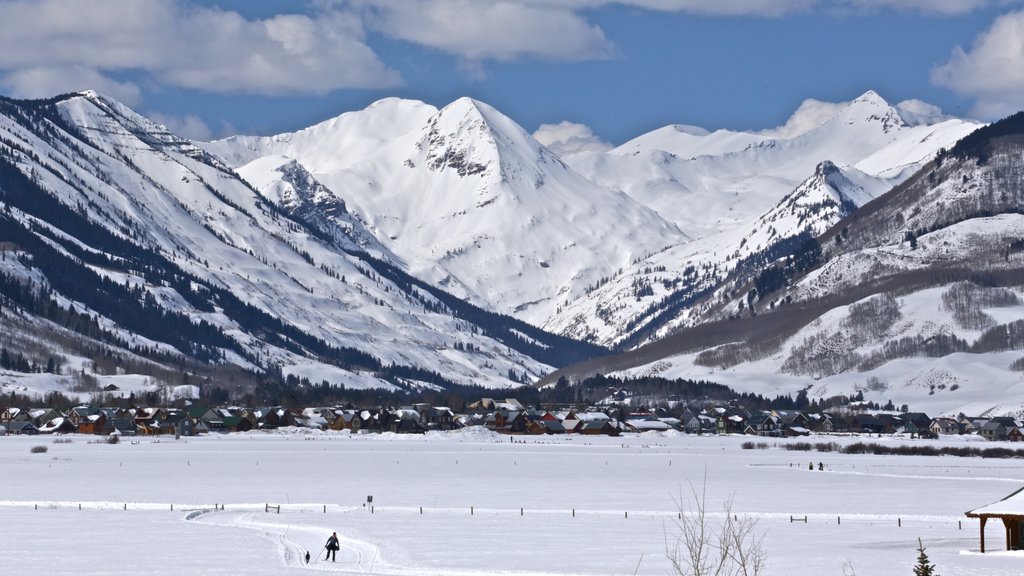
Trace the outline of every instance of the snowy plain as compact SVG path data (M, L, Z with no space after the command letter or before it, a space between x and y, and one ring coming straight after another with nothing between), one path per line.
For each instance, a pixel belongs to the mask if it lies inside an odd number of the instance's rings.
M757 516L768 554L768 574L843 574L846 563L860 576L912 573L918 536L942 575L1017 575L1024 571L1024 552L1003 552L1002 527L990 522L987 533L988 554L978 554L978 523L962 513L1000 499L1024 485L1024 461L971 458L851 455L783 450L786 439L768 439L768 449L741 449L748 437L695 437L669 432L621 437L510 438L475 429L411 436L323 433L253 433L183 439L127 438L115 445L95 443L94 436L67 436L71 443L54 443L54 437L1 437L0 549L6 574L298 574L318 572L412 576L432 574L585 575L669 574L665 543L676 531L679 501L706 483L708 510L716 514L731 496L735 513ZM335 563L316 560L331 532L337 531L343 546ZM855 438L811 437L811 441L853 442ZM29 453L39 444L48 447L47 453ZM302 557L308 549L314 561L307 565ZM882 437L878 442L907 442Z

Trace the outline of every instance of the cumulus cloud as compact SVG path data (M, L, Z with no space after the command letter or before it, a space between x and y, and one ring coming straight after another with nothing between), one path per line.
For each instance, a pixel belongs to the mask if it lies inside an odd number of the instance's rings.
M363 8L369 25L385 35L431 48L468 60L492 60L507 61L525 57L564 61L577 61L608 58L614 54L614 49L602 30L577 13L572 3L529 0L511 1L476 0L353 0L353 4Z
M164 125L171 133L196 141L210 141L214 136L213 130L200 118L193 114L186 114L182 116L169 115L157 112L148 113L148 117L155 122Z
M981 118L994 119L1024 108L1024 12L1015 12L998 17L990 28L977 36L969 50L957 46L948 61L932 70L931 79L934 84L947 87L962 95L976 99L972 113Z
M597 137L588 126L581 124L564 121L557 124L543 124L534 132L533 137L539 142L557 155L562 156L582 152L602 152L612 149L611 145Z
M40 98L87 89L92 89L115 98L129 105L137 105L141 100L141 89L133 82L120 82L111 78L88 66L69 65L67 66L36 66L17 69L4 73L0 73L0 85L5 87L7 93L16 98Z
M813 99L805 99L785 124L774 128L762 131L761 134L782 139L790 139L805 133L820 126L833 117L844 108L849 105L849 102L831 103Z
M138 90L113 78L121 72L143 72L160 84L227 93L251 93L273 95L293 93L321 94L344 87L377 88L399 85L400 75L386 66L366 44L361 21L357 16L333 12L315 15L279 15L261 20L249 20L233 11L202 7L175 0L16 0L0 3L0 73L6 86L15 93L39 95L42 90L96 88L120 97ZM90 82L71 87L71 82Z

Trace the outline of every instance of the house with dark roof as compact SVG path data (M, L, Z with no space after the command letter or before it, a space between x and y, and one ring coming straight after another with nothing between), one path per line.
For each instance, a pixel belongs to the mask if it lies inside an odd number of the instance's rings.
M5 423L8 435L35 435L39 434L38 428L28 420L15 420Z
M978 431L979 435L990 441L1005 441L1011 429L1017 426L1015 422L1012 418L995 417L988 420Z

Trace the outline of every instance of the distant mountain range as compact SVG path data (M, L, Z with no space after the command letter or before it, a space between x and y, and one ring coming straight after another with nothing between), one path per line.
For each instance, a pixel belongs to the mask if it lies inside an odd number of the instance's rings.
M441 109L416 101L387 99L298 132L268 137L238 136L206 144L182 139L112 99L87 91L42 101L0 100L0 319L11 334L2 345L42 363L57 355L66 381L73 369L100 378L136 375L139 387L187 372L210 379L252 382L271 374L356 388L443 389L452 385L511 386L555 376L620 371L718 379L739 389L771 394L808 390L814 396L863 392L885 401L934 403L933 410L1024 407L1024 392L1004 402L988 385L975 387L968 366L986 365L988 382L1013 382L1014 336L1000 348L990 333L1024 318L1017 305L1020 192L1014 130L941 116L923 117L869 92L843 106L831 119L795 134L717 131L670 125L610 150L556 155L508 117L484 103L464 97ZM23 377L24 388L43 390L53 378Z

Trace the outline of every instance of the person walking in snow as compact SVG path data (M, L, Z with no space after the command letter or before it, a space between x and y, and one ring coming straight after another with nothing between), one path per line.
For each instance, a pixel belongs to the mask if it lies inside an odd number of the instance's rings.
M340 546L338 538L335 531L328 540L325 546L327 550L327 557L331 558L332 562L336 561L336 553Z

